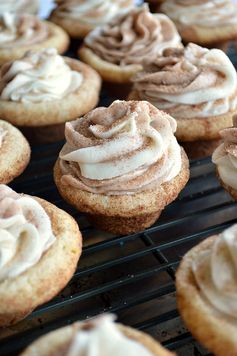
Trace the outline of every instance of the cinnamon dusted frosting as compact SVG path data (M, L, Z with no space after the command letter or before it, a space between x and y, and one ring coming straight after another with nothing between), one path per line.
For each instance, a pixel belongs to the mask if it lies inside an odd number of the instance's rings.
M132 0L69 0L57 0L56 3L57 5L56 12L58 16L67 17L71 18L76 20L79 19L81 23L84 23L93 27L99 26L107 23L116 16L121 14L133 7L134 1Z
M134 85L134 89L142 100L147 100L160 109L164 110L177 119L181 118L206 117L220 115L236 109L237 103L237 96L236 94L237 82L236 70L227 56L221 50L215 49L208 50L197 45L191 43L184 49L170 48L164 50L162 55L147 61L144 64L144 71L137 74L133 79Z
M158 110L147 102L125 101L116 101L107 108L102 107L93 110L83 117L73 122L66 123L65 135L67 141L60 153L60 162L62 174L62 183L93 193L109 195L132 194L154 187L168 181L177 176L181 168L181 151L174 134L176 127L176 121L165 113Z
M23 46L30 46L36 43L44 41L48 36L48 28L46 24L35 16L27 14L19 14L19 15L7 12L3 13L0 13L0 48L9 48Z
M199 253L197 257L192 264L192 270L197 284L202 294L217 311L223 313L227 316L236 318L237 316L237 269L237 224L236 224L222 232L214 241L208 250Z
M233 127L224 129L220 131L220 134L223 139L223 143L214 151L212 158L213 163L217 165L219 175L223 182L229 186L237 190L237 131L237 118L235 115L233 118Z
M0 13L8 12L21 13L34 13L35 11L35 6L38 6L38 0L0 0Z
M56 49L51 48L38 52L27 52L24 57L13 62L7 63L2 67L0 81L0 99L3 100L27 102L39 102L60 99L79 88L83 80L83 77L81 73L71 70L62 57L58 55Z
M161 5L161 10L167 14L171 19L183 25L197 25L203 27L212 27L226 25L237 24L237 5L231 0L167 0Z
M0 282L8 278L12 278L17 276L36 264L40 259L45 251L54 243L55 239L53 234L49 217L39 203L31 197L18 194L5 185L1 184L0 187Z
M78 323L79 328L70 344L66 355L69 356L122 356L126 355L133 356L152 356L152 353L148 350L140 343L125 336L114 323L115 315L107 314L84 322Z
M173 23L166 15L160 14L155 15L150 13L147 5L143 5L142 7L136 8L123 15L118 17L108 24L102 27L97 28L91 32L89 34L85 39L85 45L91 49L97 55L102 59L113 64L121 65L140 64L145 57L161 53L163 49L171 46L176 47L182 47L180 37Z

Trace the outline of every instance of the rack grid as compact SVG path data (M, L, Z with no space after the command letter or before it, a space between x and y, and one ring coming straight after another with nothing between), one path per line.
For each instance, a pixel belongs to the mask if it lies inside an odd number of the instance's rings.
M183 255L193 246L208 236L218 233L237 221L237 205L221 187L216 177L214 167L209 158L191 162L191 179L176 201L169 205L155 224L144 231L126 236L116 236L99 231L90 226L85 217L67 204L60 196L53 181L52 169L63 142L53 144L33 147L31 163L22 176L15 180L11 186L17 191L39 196L51 202L70 213L77 220L83 235L84 244L83 253L74 276L66 288L53 300L39 307L23 321L13 326L0 330L0 355L16 355L33 340L49 331L71 323L77 320L82 320L104 312L110 312L118 314L118 321L149 333L171 350L176 350L179 355L208 355L207 351L202 348L192 337L183 324L176 309L175 290L174 282L176 269ZM101 103L108 105L111 100L104 91ZM232 59L236 59L232 48L231 53Z

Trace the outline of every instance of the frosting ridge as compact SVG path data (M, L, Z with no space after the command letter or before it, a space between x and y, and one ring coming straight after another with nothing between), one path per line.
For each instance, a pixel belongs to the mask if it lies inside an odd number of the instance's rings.
M85 39L85 45L93 50L94 53L104 60L114 64L121 65L140 64L145 57L148 56L160 53L163 49L171 46L176 47L182 47L181 40L179 35L173 23L166 15L160 14L155 15L150 13L146 4L142 6L134 9L121 16L116 17L115 19L105 26L97 28L88 34Z
M192 269L196 282L202 293L211 305L218 311L227 315L228 316L236 318L237 316L237 304L236 300L237 288L236 282L237 272L237 265L236 261L237 251L237 223L221 233L218 237L216 237L212 245L209 249L199 253L197 258L193 260Z
M220 115L235 110L237 103L236 91L237 87L237 78L235 68L227 56L221 50L215 49L208 50L192 43L190 43L185 49L169 48L164 50L162 55L149 59L144 62L144 71L140 72L132 79L134 83L134 89L142 100L147 100L160 109L164 110L176 118L205 117Z
M39 203L31 197L18 194L7 186L2 184L0 186L0 282L8 278L12 278L24 272L38 262L43 254L55 241L51 226L51 222L45 211Z
M183 25L198 25L202 27L213 27L222 25L226 25L237 24L237 5L233 1L229 0L167 0L162 4L161 9L163 11L175 21Z
M71 70L70 68L65 62L62 56L58 55L56 49L51 48L38 52L28 52L20 59L13 62L4 64L1 71L0 84L0 99L5 100L27 102L37 102L60 99L79 88L83 80L83 77L81 73Z
M115 195L124 194L131 194L151 188L155 185L161 184L174 178L179 172L181 168L181 151L174 134L176 127L176 121L168 115L159 111L147 102L127 102L117 100L107 108L102 107L93 110L83 117L73 122L67 123L65 129L66 143L60 153L60 164L63 175L62 182L83 190L99 194Z

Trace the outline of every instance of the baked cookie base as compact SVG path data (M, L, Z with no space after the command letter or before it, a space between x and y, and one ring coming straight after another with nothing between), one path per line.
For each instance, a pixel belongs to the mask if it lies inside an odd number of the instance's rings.
M38 306L50 300L64 288L71 278L76 268L78 260L80 256L82 248L82 238L76 222L70 215L48 202L42 199L34 197L43 207L50 218L53 232L56 237L56 241L42 256L38 263L16 277L7 279L0 283L0 327L8 326L16 323L27 315Z
M236 320L232 321L214 309L202 296L194 278L191 267L194 259L198 258L200 252L210 249L214 241L219 236L212 236L190 250L183 258L176 274L176 284L178 309L186 325L196 339L201 343L211 352L217 356L232 356L237 355Z
M32 343L20 356L44 356L61 355L66 354L71 341L73 337L79 328L77 323L59 329L50 333L49 333ZM161 345L148 335L142 332L126 326L119 324L117 324L121 332L126 336L131 339L136 341L141 344L155 356L175 356L175 354L165 349Z
M103 80L114 83L130 83L130 80L133 75L142 70L142 65L136 64L121 66L114 64L108 62L102 59L98 56L89 48L83 45L78 51L79 58L83 61L88 64L98 72L101 76Z
M69 65L72 70L82 73L84 79L78 89L59 100L52 100L44 102L35 103L27 102L17 102L1 100L0 111L0 117L7 121L8 121L17 126L32 127L36 128L54 125L63 124L68 121L73 120L83 115L94 108L98 103L101 84L101 79L97 73L90 67L80 61L65 57L65 62Z
M193 42L204 47L207 46L211 48L219 48L217 44L228 42L237 39L237 26L236 24L214 27L201 27L196 25L190 26L186 26L181 24L174 21L179 32L182 38L185 43Z
M22 173L25 169L29 163L30 159L31 152L29 144L26 139L17 128L6 122L0 119L0 128L1 128L7 131L3 139L2 145L0 147L0 184L7 184Z
M76 209L89 215L89 219L97 226L103 230L118 234L126 234L140 231L153 224L165 207L175 199L186 184L189 178L189 162L183 149L182 152L182 165L180 173L170 181L162 184L152 189L141 192L131 195L111 195L95 194L72 187L61 183L62 175L58 159L54 168L54 179L60 194L69 204L73 205Z

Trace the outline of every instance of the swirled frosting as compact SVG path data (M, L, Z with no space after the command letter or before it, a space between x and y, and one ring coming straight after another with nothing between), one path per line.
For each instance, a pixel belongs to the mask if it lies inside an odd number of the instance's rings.
M232 188L237 189L237 178L236 180L237 174L237 118L235 115L233 118L233 127L224 129L219 132L223 140L223 143L217 147L213 154L212 159L213 163L217 165L219 175L223 182Z
M213 307L219 312L223 313L228 316L236 318L237 316L237 286L236 282L237 272L237 223L221 233L218 237L216 237L213 243L209 248L199 252L192 264L192 270L197 284L202 294L208 301L212 307Z
M237 5L231 0L167 0L161 5L161 10L165 13L172 19L176 22L188 26L193 25L197 25L203 27L213 27L217 26L226 25L237 24Z
M116 101L107 108L97 108L78 120L66 124L65 134L67 142L60 153L60 161L62 173L62 183L93 193L110 195L133 194L150 188L171 180L181 171L181 151L174 135L176 128L176 122L172 117L158 110L147 102L136 102Z
M39 43L45 40L48 36L48 28L46 24L35 16L27 14L19 14L19 15L7 12L3 13L0 13L0 48L9 48L23 46L30 46L36 43Z
M52 231L50 219L40 204L34 199L28 196L20 195L5 185L1 184L0 187L0 282L6 279L16 277L27 270L38 262L46 250L54 243L55 239Z
M147 100L160 109L164 110L177 119L182 118L207 117L224 114L235 109L237 105L237 81L236 70L227 56L221 50L215 49L210 50L191 43L184 49L171 48L163 50L163 55L144 62L144 71L139 73L133 78L134 88L142 100Z
M67 352L66 351L66 356L121 356L127 355L132 356L152 356L152 353L140 343L128 337L120 331L114 322L115 316L110 314L106 314L84 322L78 323L78 330L74 336Z
M113 19L114 17L123 13L133 7L134 0L71 0L56 0L57 6L56 10L57 16L68 17L75 19L79 19L81 23L84 23L93 27L99 26L107 23Z
M0 99L9 101L36 102L47 101L60 99L79 88L82 82L83 78L82 74L76 71L72 71L55 49L51 48L38 52L27 52L24 57L11 63L4 64L1 71L0 84Z
M102 27L97 28L91 32L89 34L85 39L85 45L93 50L94 53L102 59L111 63L119 65L140 64L145 57L161 53L163 49L171 46L176 47L181 47L181 39L173 23L166 15L160 14L155 15L150 13L147 5L141 6L143 7L136 8L123 15L118 17L108 24Z
M38 4L38 0L0 0L0 13L8 12L21 13L34 13Z

